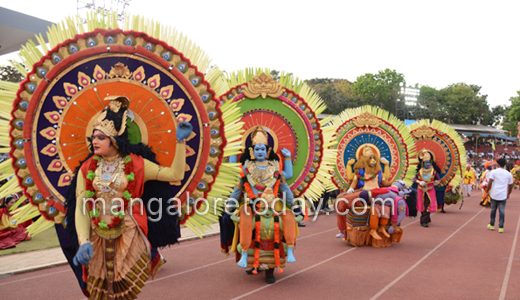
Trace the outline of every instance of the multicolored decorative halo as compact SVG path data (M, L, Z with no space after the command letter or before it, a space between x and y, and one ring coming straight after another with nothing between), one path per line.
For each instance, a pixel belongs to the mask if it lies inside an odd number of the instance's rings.
M204 76L184 55L165 43L140 32L97 29L91 32L78 35L59 44L33 65L33 71L28 73L18 92L13 105L11 131L13 166L25 193L38 208L43 216L49 220L64 213L65 194L71 182L74 170L89 153L87 138L91 135L93 123L97 115L106 105L102 100L106 95L126 95L130 100L130 109L134 114L133 126L139 133L137 142L143 142L152 147L161 165L171 165L175 153L176 137L175 133L177 122L188 121L193 127L193 133L187 140L185 179L172 184L174 191L183 204L182 224L194 213L193 208L187 210L186 192L196 199L205 197L211 188L219 169L226 141L223 136L224 124L220 103L215 96ZM182 72L177 67L180 63L185 67ZM214 153L205 145L211 145ZM20 140L25 142L21 148Z
M315 101L307 101L296 91L289 88L293 87L302 90L302 84L294 84L293 79L284 77L278 82L273 79L271 75L266 75L266 70L259 69L254 72L248 69L240 72L236 78L243 78L238 81L230 81L238 84L232 87L220 97L220 101L237 103L241 113L245 131L240 146L247 147L251 145L250 132L260 124L268 133L268 145L282 158L281 150L285 148L291 150L294 176L286 181L296 197L304 196L311 198L320 197L324 187L318 174L321 167L327 168L329 162L324 160L325 154L324 147L325 141L330 142L323 137L322 126L316 116L325 109L321 100L308 91L308 87L304 92ZM332 139L332 134L327 135L328 139ZM289 86L283 85L284 80Z
M347 191L350 187L350 180L347 176L347 162L352 159L357 160L361 154L358 149L366 145L370 146L374 152L379 154L381 158L385 158L389 161L390 173L391 174L390 181L395 181L400 179L410 183L415 174L415 168L410 165L417 164L415 144L403 122L387 112L379 108L368 106L364 106L358 108L345 110L334 119L332 123L339 126L336 132L336 136L338 140L337 149L337 162L333 174L333 182L337 188L343 191Z

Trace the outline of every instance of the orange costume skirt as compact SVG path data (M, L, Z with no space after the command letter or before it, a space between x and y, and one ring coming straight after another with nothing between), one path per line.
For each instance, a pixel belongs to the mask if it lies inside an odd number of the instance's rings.
M89 299L135 299L140 292L150 274L150 252L148 240L139 228L131 215L125 214L124 221L126 228L120 236L111 240L107 240L97 235L94 231L92 222L90 236L94 252L89 266L85 268L86 274L87 289L90 293Z

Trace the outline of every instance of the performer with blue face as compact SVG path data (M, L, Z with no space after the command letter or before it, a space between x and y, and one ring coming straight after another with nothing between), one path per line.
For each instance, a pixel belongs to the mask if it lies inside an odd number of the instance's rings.
M250 274L259 272L259 264L266 264L270 267L266 271L266 282L274 283L274 268L281 268L285 262L295 262L294 249L296 234L297 221L301 220L301 216L296 217L291 210L294 204L294 196L285 180L293 177L293 169L290 151L284 148L281 152L284 158L283 171L278 157L267 144L267 132L259 125L251 135L252 145L245 150L240 159L242 166L241 176L228 202L228 209L236 209L230 205L235 201L240 199L239 216L234 215L230 218L240 224L240 234L235 233L236 247L241 256L237 265L244 268L251 267ZM273 258L268 262L261 262L267 255ZM280 201L276 201L275 197L280 197ZM255 228L255 236L252 235ZM231 252L235 250L233 246ZM261 258L259 253L263 253Z

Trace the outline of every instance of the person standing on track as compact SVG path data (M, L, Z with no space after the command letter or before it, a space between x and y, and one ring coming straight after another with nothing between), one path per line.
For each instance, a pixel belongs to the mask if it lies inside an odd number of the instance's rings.
M466 193L469 198L475 181L476 180L476 176L471 167L472 166L468 164L464 173L464 185L466 192Z
M513 187L513 178L510 172L505 169L506 162L505 158L499 158L497 161L499 167L489 173L488 178L489 180L486 192L489 193L491 201L491 207L490 222L487 227L487 229L494 230L495 221L497 206L499 210L499 233L503 233L504 231L505 210L506 202L509 198Z

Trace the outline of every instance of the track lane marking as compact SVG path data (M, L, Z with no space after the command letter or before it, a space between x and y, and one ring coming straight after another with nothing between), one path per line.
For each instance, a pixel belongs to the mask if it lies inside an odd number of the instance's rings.
M370 300L374 300L378 298L394 285L398 282L414 269L432 254L450 239L464 227L468 224L474 219L483 211L486 209L482 208L479 212L477 212L474 216L461 226L433 249L417 262L404 272L398 277L386 286L370 299Z
M500 295L499 300L504 300L506 295L509 280L510 276L515 253L516 249L517 240L520 228L520 215L519 218L515 233L515 235L511 249L510 255L502 286Z
M19 282L28 280L42 277L67 272L72 272L71 268L66 270L60 271L46 274L42 274L42 275L25 278L23 279L15 280L8 282L0 283L0 286L9 284Z
M306 271L321 265L330 261L345 254L354 250L359 249L357 248L352 248L348 250L347 250L327 259L315 264L297 272L280 279L277 279L275 283L273 284L266 285L239 296L231 299L232 300L240 299L248 296L257 292L275 285L285 280L295 276Z

